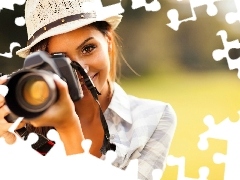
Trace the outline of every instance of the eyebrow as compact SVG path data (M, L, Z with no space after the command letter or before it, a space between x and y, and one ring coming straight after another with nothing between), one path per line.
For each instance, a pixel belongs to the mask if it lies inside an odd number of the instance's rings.
M81 43L76 49L77 50L81 49L81 47L83 47L86 43L92 39L95 39L92 37L90 37L88 38Z

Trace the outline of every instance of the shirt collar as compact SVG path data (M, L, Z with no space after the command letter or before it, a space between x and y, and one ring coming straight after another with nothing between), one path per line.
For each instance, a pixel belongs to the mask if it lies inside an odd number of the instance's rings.
M131 124L132 124L132 120L130 106L129 97L123 89L115 82L114 81L113 88L113 96L109 105L108 108L112 110L116 113L123 119L127 122Z

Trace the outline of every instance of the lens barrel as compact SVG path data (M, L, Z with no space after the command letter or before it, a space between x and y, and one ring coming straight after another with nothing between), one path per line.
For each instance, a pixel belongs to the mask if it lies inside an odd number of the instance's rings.
M9 92L5 98L7 106L8 106L12 113L20 117L24 117L29 119L34 118L40 115L44 112L54 103L55 103L58 97L58 91L53 78L53 73L43 70L29 69L25 69L16 73L8 80L6 84L9 88Z

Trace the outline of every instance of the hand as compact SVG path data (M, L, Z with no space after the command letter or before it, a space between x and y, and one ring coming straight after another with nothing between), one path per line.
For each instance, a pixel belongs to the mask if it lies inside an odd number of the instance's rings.
M8 131L9 128L11 127L12 123L8 123L4 117L10 113L10 111L6 105L5 104L5 100L4 96L7 94L3 93L5 94L0 94L0 137L3 137L8 144L13 144L16 140L16 138L14 134ZM2 76L4 77L0 77L0 85L1 85L6 82L7 79L6 76ZM17 127L20 128L24 126L24 123L19 123L21 124Z
M38 117L30 120L25 119L35 127L48 126L54 127L58 132L62 141L63 141L67 156L68 155L75 154L84 152L81 146L82 139L83 140L84 139L79 118L76 112L75 113L75 108L74 103L73 103L69 94L67 84L57 76L54 77L54 78L59 94L57 102L52 105L48 110Z
M54 80L58 90L59 94L57 102L56 102L45 112L41 115L35 118L31 119L24 119L26 120L35 127L49 126L54 127L58 130L59 129L63 129L68 127L72 125L79 125L80 123L79 119L75 111L75 107L73 103L69 94L68 89L66 82L65 82L56 75L54 75Z

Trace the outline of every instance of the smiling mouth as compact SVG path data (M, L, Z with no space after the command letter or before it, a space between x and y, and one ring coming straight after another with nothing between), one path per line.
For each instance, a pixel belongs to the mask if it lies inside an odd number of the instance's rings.
M89 75L88 77L93 81L94 81L99 73L97 73L92 76ZM84 79L81 75L79 79L80 81L81 86L83 83L84 85Z
M93 82L96 77L97 77L98 73L97 73L92 76L90 76L90 77Z

